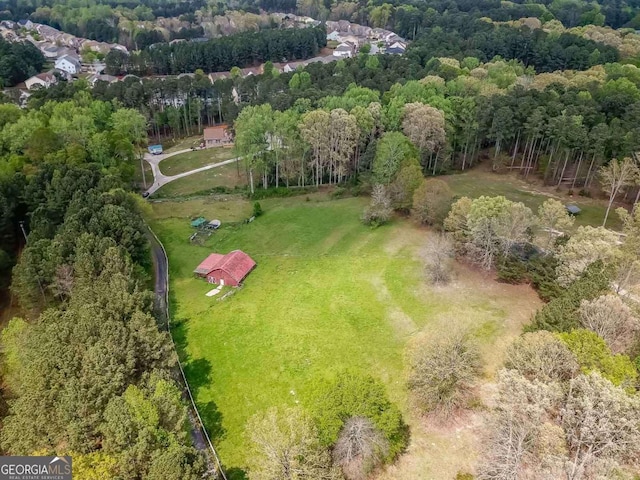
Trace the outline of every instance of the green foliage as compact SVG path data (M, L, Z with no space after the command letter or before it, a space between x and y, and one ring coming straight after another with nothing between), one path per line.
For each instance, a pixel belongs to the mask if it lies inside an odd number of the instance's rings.
M45 60L41 52L31 42L7 42L4 38L0 38L0 87L10 87L15 85L40 72L44 64Z
M520 255L513 253L500 257L496 265L498 279L507 283L516 284L528 283L533 285L541 299L545 301L549 301L561 295L563 291L556 281L556 273L557 261L555 257L551 255L541 255L530 245L526 245Z
M532 323L525 328L529 331L541 330L560 331L569 331L579 327L578 309L582 300L590 300L599 296L609 288L610 278L610 272L598 262L589 267L582 276L572 283L558 296L554 298L534 315Z
M373 175L377 182L386 185L392 181L403 164L417 158L417 154L414 147L406 136L399 132L387 132L382 136L378 142L375 157L373 161Z
M475 476L470 473L461 472L459 471L456 475L455 480L474 480Z
M256 201L253 205L253 216L258 217L258 216L262 215L263 211L260 203Z
M8 386L17 397L11 404L11 414L6 419L0 440L9 452L25 454L41 448L53 448L63 441L72 450L85 451L92 445L105 408L111 397L123 393L129 384L138 382L145 371L168 368L174 360L166 333L159 332L155 320L150 314L150 295L138 289L132 265L123 249L111 246L96 256L97 239L86 234L81 237L73 272L73 290L66 310L50 309L43 313L39 322L30 325L24 335L12 337L15 341L6 345L11 357L19 359L19 366L13 378L19 379L18 384ZM28 434L23 431L25 425L30 423L34 425ZM109 365L109 375L104 375L104 365Z
M316 388L310 407L311 413L318 427L319 435L322 444L328 447L334 444L345 421L351 417L360 416L368 418L382 432L390 444L388 460L392 460L405 449L408 442L408 430L397 407L389 402L383 385L372 377L350 372L342 372L333 379L319 382Z
M269 29L256 32L248 32L211 39L205 42L183 42L172 45L165 43L155 45L151 48L127 54L117 50L110 51L105 57L106 71L112 75L132 74L142 76L151 73L163 75L194 72L197 68L208 72L217 71L229 71L234 67L245 67L270 61L281 61L284 57L290 61L311 58L317 55L320 49L326 45L326 31L323 25L318 27L283 29ZM300 76L300 87L305 88L305 79Z
M633 392L635 388L638 372L627 355L618 354L614 356L604 340L592 331L584 329L576 329L569 332L558 333L558 338L563 341L575 356L584 374L596 371L615 385L624 387Z

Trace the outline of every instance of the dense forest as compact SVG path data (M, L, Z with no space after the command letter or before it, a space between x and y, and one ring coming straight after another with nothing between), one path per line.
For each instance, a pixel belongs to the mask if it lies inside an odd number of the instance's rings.
M231 70L234 66L239 67L257 65L267 61L291 61L314 57L326 44L326 31L322 26L302 29L266 30L255 33L245 33L202 42L185 42L172 45L164 44L152 45L144 51L128 54L115 50L111 51L106 57L107 72L113 75L130 74L141 76L156 74L163 75L185 73L191 73L198 69L210 72Z
M138 196L127 191L137 150L146 140L145 120L139 113L108 102L92 101L86 93L66 102L50 102L38 110L23 111L14 105L0 104L2 168L0 172L0 252L3 282L11 279L10 291L23 310L24 319L14 318L3 330L2 430L0 444L4 454L73 454L75 475L81 478L201 478L207 468L205 460L191 445L187 415L179 386L172 377L176 359L169 338L154 310L154 295L147 289L150 266L149 248ZM19 253L19 262L8 275Z

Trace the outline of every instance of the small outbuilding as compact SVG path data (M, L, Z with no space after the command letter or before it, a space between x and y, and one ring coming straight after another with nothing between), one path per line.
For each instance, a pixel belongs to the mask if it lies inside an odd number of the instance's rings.
M238 286L243 280L255 267L256 263L249 255L239 250L235 250L225 255L213 253L203 260L193 272L198 276L207 279L208 283L234 286Z

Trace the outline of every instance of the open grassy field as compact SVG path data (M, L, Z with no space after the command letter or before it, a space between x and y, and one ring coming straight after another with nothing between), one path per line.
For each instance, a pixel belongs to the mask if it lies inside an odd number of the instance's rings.
M516 176L507 174L501 175L484 170L480 167L466 172L440 177L447 182L456 195L474 198L484 195L489 196L501 195L513 201L520 201L529 207L536 213L539 206L548 198L554 198L566 204L574 204L583 210L576 218L576 226L583 225L590 225L597 226L601 225L605 214L606 204L604 200L584 197L577 195L570 196L564 191L559 192L553 187L543 187L534 183L528 183ZM612 210L606 227L613 229L621 229L621 223L617 215Z
M232 163L201 172L182 178L173 181L160 188L153 196L156 198L188 196L204 192L216 187L226 187L232 189L237 186L246 186L246 175L242 166ZM162 167L165 161L171 161L172 157L160 163Z
M472 329L482 343L487 364L486 377L491 379L505 346L540 304L534 292L527 287L498 284L486 275L459 264L453 283L446 287L433 288L425 282L422 255L429 232L401 218L373 231L358 220L367 199L351 198L330 201L326 195L319 193L303 197L261 200L265 214L249 225L223 227L202 246L190 245L189 216L202 215L226 222L246 218L252 206L245 200L165 202L153 203L152 226L165 245L170 263L173 332L198 404L223 461L236 478L241 478L247 452L243 425L251 415L275 405L307 404L311 384L346 367L371 374L385 383L390 397L403 411L413 433L408 453L380 476L385 479L448 479L471 465L477 453L481 423L473 419L453 431L442 431L413 414L405 388L407 346L421 336L460 325ZM255 259L258 265L235 294L221 301L204 295L211 287L191 274L196 265L212 251L226 253L241 248Z
M193 147L199 145L202 139L202 135L196 135L176 140L173 144L169 146L165 149L165 153L169 153Z
M171 176L205 166L214 163L225 161L235 157L233 148L227 147L219 147L193 151L170 157L164 160L160 164L160 170L164 175Z

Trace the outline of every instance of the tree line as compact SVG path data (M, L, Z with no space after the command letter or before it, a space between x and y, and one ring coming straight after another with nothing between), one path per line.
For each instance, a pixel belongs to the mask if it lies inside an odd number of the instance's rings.
M117 174L103 173L97 165L63 165L47 162L25 177L22 170L4 171L2 177L14 190L13 204L5 203L3 232L7 235L24 229L27 239L13 273L11 289L29 319L14 318L3 330L3 381L2 402L3 426L0 436L0 447L5 454L20 455L46 454L73 455L75 475L105 478L202 478L207 469L204 458L191 446L187 413L178 384L173 380L172 369L176 361L167 332L160 331L161 323L154 317L152 293L147 290L148 246L136 197L122 189L125 185Z
M603 227L578 226L561 201L548 198L535 212L523 204L501 197L455 198L446 183L438 179L424 179L410 173L418 164L409 157L391 184L378 183L373 189L371 202L362 219L369 224L388 221L392 209L409 211L414 222L434 226L425 243L425 277L434 284L448 283L452 276L452 263L454 256L495 272L503 282L531 284L546 303L534 314L524 333L509 347L496 379L496 391L492 393L474 478L489 480L525 477L576 480L595 478L630 478L639 466L634 447L640 439L638 383L640 372L640 320L633 299L627 298L623 292L640 279L638 237L640 210L617 209L623 224L623 238ZM477 388L482 382L484 359L472 329L461 329L438 332L410 348L407 387L419 411L449 423L473 408L480 399ZM603 167L598 174L606 176L608 167Z
M611 64L582 73L577 72L535 75L520 63L498 60L483 64L469 57L462 62L441 57L427 63L428 76L395 85L381 96L378 91L352 85L342 95L324 97L313 104L307 99L299 99L287 110L277 111L269 104L244 107L234 124L237 151L247 159L250 178L257 171L263 186L325 184L363 181L390 184L407 160L414 159L424 175L436 175L454 169L467 169L485 157L492 162L494 170L518 170L523 176L540 175L546 183L587 191L594 185L598 169L612 158L623 159L638 150L636 112L640 98L637 67ZM628 182L617 193L633 194L635 182Z
M507 351L506 360L498 376L476 476L481 479L504 479L524 476L560 478L570 480L628 475L638 467L632 446L640 439L640 427L636 420L640 410L637 393L640 364L640 320L631 301L617 293L639 279L637 233L640 217L637 208L630 213L622 208L617 211L623 222L624 240L620 243L616 234L602 227L574 227L574 220L559 201L551 198L542 204L536 214L523 204L500 197L483 196L475 199L463 197L452 203L448 215L430 223L446 231L430 245L427 269L450 269L449 261L455 254L488 269L495 268L500 279L512 283L531 282L547 303L535 313L525 331ZM468 332L441 333L413 353L409 388L426 411L446 418L470 408L481 370L482 359L476 342ZM427 210L439 204L435 199L426 203Z
M185 42L172 45L162 44L153 45L145 50L128 54L113 49L105 58L108 73L113 75L132 74L143 76L155 74L164 75L184 73L194 73L198 68L207 72L228 71L235 67L253 66L268 61L292 61L314 57L326 44L326 31L322 26L298 29L266 30L254 33L244 33L197 43Z

